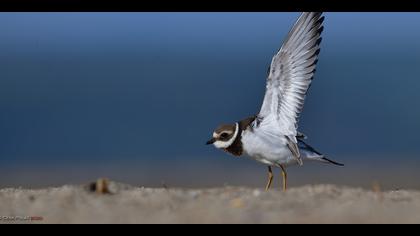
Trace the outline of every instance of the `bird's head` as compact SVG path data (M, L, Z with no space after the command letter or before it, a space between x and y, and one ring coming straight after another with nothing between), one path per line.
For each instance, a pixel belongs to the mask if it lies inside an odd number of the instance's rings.
M223 149L227 148L232 145L238 134L239 128L238 122L234 124L225 124L221 125L215 129L212 135L212 137L206 144L208 145L213 143L216 148Z

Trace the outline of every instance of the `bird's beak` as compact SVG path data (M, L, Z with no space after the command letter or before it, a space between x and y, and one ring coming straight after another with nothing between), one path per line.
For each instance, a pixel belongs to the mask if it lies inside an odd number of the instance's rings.
M206 145L209 145L214 143L215 141L216 143L216 139L215 138L211 138L210 140L206 142Z

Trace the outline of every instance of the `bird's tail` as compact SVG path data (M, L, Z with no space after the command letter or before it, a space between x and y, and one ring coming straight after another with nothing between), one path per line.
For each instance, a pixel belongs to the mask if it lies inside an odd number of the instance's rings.
M340 163L337 162L332 160L325 157L322 157L321 160L327 163L328 163L339 166L344 166L344 164Z
M316 150L311 146L304 142L303 140L299 139L298 140L299 147L301 151L301 152L307 159L312 160L319 161L325 163L331 164L339 166L344 166L344 164L340 163L337 162L327 158L326 156Z

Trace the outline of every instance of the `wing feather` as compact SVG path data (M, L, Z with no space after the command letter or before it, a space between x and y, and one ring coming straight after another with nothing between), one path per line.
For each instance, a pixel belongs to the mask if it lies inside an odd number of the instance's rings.
M269 126L272 132L279 132L284 135L295 137L297 134L297 128L298 118L303 107L305 98L315 72L320 50L321 36L323 29L322 23L324 18L321 13L305 12L299 18L291 29L278 53L273 57L269 71L263 104L258 116L262 120L261 125Z
M283 135L287 138L289 147L293 155L301 162L299 150L295 148L297 145L297 127L298 119L303 107L307 91L309 88L315 72L320 50L320 44L322 40L321 35L323 28L322 24L324 19L321 13L303 12L289 32L281 48L273 58L269 70L266 87L266 91L261 109L258 115L258 120L260 120L260 126L264 128L267 132Z

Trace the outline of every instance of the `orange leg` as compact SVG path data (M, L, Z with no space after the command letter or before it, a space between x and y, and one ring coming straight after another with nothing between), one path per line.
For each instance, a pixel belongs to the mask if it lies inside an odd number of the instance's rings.
M283 191L286 192L287 188L287 173L285 167L282 165L280 165L282 171L283 183Z
M265 191L268 191L270 189L272 182L273 178L273 174L272 171L271 166L268 166L268 181L266 186Z

